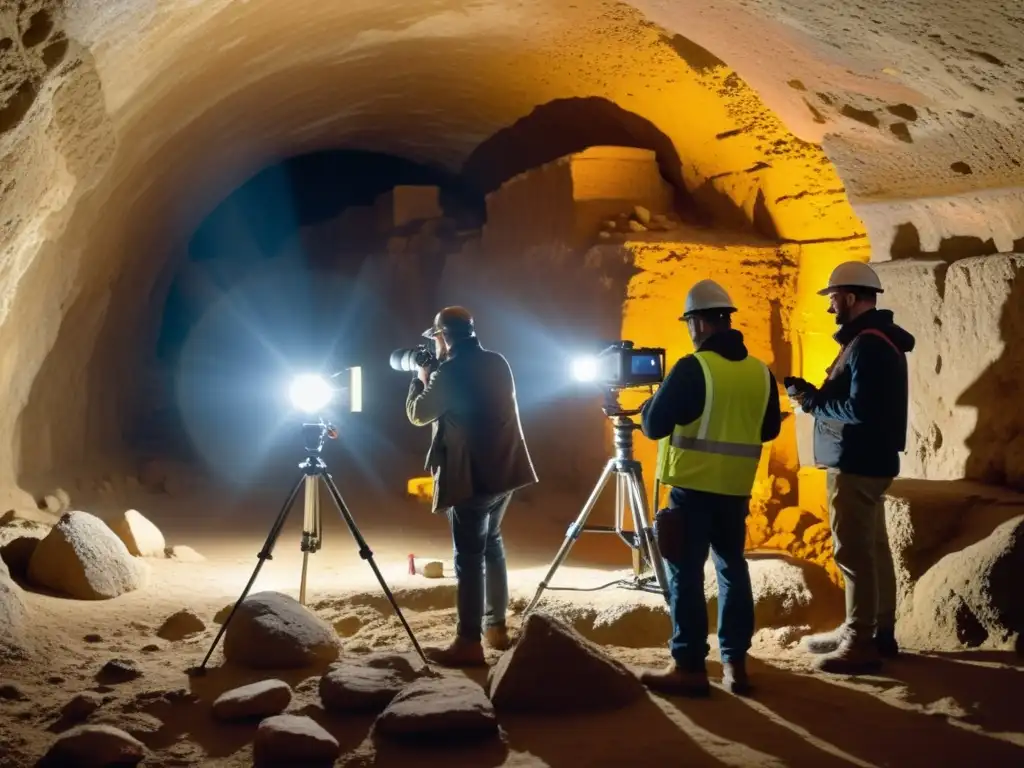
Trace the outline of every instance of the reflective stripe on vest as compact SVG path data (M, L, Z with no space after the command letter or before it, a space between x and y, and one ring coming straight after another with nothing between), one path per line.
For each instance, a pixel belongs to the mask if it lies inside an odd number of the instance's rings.
M727 495L750 496L763 446L761 439L762 424L770 395L771 377L767 366L755 358L748 357L741 361L730 361L713 352L697 352L694 356L700 363L705 382L705 399L703 411L699 420L675 428L672 435L659 441L657 478L666 485Z

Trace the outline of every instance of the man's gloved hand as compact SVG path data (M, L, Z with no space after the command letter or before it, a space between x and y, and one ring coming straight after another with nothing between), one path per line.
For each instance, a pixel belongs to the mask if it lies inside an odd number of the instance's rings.
M800 377L784 377L784 384L792 406L804 410L806 405L810 402L817 391L816 387Z

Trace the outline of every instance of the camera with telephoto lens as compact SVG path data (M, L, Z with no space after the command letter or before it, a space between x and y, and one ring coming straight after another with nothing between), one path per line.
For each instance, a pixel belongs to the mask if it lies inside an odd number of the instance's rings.
M437 367L438 361L433 349L423 343L412 348L395 350L390 356L389 364L393 370L403 372L415 372L421 367L432 370Z

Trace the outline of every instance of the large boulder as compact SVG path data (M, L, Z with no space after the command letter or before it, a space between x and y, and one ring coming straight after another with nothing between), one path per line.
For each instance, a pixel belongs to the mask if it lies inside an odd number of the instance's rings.
M904 644L936 650L956 650L965 647L1011 650L1024 634L1024 602L1021 598L1021 589L1024 584L1024 514L1003 523L984 539L943 557L925 573L915 585L910 609L898 625L899 638Z
M341 752L340 744L331 734L308 716L281 714L264 719L258 728L253 746L253 761L255 766L272 765L290 766L303 765L332 765Z
M634 674L572 628L555 619L540 613L532 613L525 620L520 638L514 647L503 655L490 673L489 695L497 710L529 712L581 712L619 708L638 700L644 695L644 688Z
M98 724L78 726L62 733L37 765L56 768L68 768L72 766L133 766L139 764L147 755L146 747L138 740L129 734L113 726Z
M398 741L438 740L450 742L498 736L498 724L493 705L479 685L464 677L458 677L424 678L405 687L391 702L375 721L374 732L381 736Z
M233 721L268 717L280 714L288 707L292 699L292 690L286 682L279 680L264 680L224 692L212 704L212 714L218 719L224 721Z
M18 655L25 649L25 634L27 626L28 610L24 601L21 589L11 579L4 564L0 560L0 659L9 655Z
M291 669L331 663L337 659L340 649L340 640L332 627L293 598L277 592L262 592L248 597L239 607L227 628L224 639L224 657L232 663L255 669Z
M37 546L29 563L28 577L30 582L74 598L88 600L110 599L143 587L148 582L149 566L133 558L123 543L100 518L81 511L73 511L65 514Z
M360 713L367 712L378 713L385 709L400 691L419 676L404 657L395 657L404 665L386 666L372 666L363 662L335 663L321 679L319 685L319 695L326 711Z
M122 541L133 556L165 558L166 541L160 529L137 510L130 509L107 523Z

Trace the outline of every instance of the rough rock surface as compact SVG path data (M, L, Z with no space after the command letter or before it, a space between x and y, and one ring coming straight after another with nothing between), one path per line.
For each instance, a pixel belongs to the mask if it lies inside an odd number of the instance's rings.
M207 559L193 548L184 545L174 545L165 549L164 553L167 558L184 563L203 562Z
M121 541L102 520L86 512L73 511L64 515L36 548L29 563L29 580L35 584L74 598L88 600L109 599L143 587L147 582L149 570L148 566L132 557Z
M166 542L162 533L157 526L136 510L130 509L107 523L124 543L129 552L134 556L149 557L165 557Z
M224 655L230 662L255 669L279 669L298 668L336 661L340 648L340 641L333 628L294 599L281 593L261 592L246 598L230 623L224 637Z
M812 563L776 555L747 554L755 607L755 626L759 628L773 628L791 626L809 626L815 629L835 626L835 620L843 615L843 597L841 591L829 578L824 569ZM705 586L710 628L717 627L718 593L717 577L710 559L705 566Z
M98 724L78 726L62 733L55 741L40 763L41 766L65 768L72 766L131 766L139 764L147 755L146 747L138 740L124 731L112 726Z
M1024 513L1024 495L1011 491L968 481L947 482L897 479L885 496L886 522L897 582L897 615L899 622L910 612L915 586L925 573L944 557L956 553L988 536L999 524ZM918 639L927 647L927 637Z
M266 680L240 687L221 694L212 704L212 713L217 719L225 721L242 720L252 718L264 718L282 713L292 701L292 690L288 684L280 680Z
M157 636L165 640L176 641L205 630L206 626L202 619L191 609L182 609L166 619L157 632Z
M411 669L405 672L385 667L376 667L357 662L344 662L333 665L321 679L319 685L319 694L325 710L337 712L381 712L402 689L417 677Z
M8 654L15 653L23 649L28 617L28 610L23 597L22 591L11 579L2 561L0 561L0 658Z
M309 717L281 714L264 719L257 730L253 748L254 765L278 765L331 764L340 754L340 745L334 737Z
M897 626L899 637L917 646L938 650L955 650L963 647L1012 649L1024 630L1024 601L1020 598L1024 581L1024 514L1002 523L988 537L939 559L917 582L913 591L911 610Z
M493 705L479 685L464 677L444 677L437 679L421 679L404 688L377 718L374 727L375 733L399 741L431 740L436 739L445 741L498 736L498 723Z
M104 700L101 694L91 691L86 691L77 695L67 702L61 710L62 721L78 723L86 719L103 705Z
M39 543L39 538L32 536L19 536L0 546L0 559L6 565L12 578L23 580L27 578L29 565L32 555Z
M644 688L635 675L571 628L544 614L532 613L524 622L520 638L511 650L503 654L490 673L489 696L497 710L505 711L570 713L619 708L631 703L644 696Z
M1024 255L1003 254L961 259L950 264L944 261L898 261L876 266L886 290L878 305L895 311L896 320L916 336L916 348L908 357L912 403L907 453L902 457L902 477L935 480L972 479L1024 489L1024 402L1017 383L1024 377L1024 351L1017 341L1024 332Z

